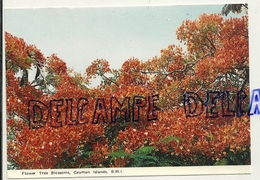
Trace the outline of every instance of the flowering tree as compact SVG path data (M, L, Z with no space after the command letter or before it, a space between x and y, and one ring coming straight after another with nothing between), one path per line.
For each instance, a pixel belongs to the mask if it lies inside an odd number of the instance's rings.
M87 68L84 75L75 72L68 68L63 60L54 55L45 58L36 46L26 44L24 40L5 32L6 48L7 129L8 139L8 159L11 169L55 168L120 167L160 166L241 164L250 164L250 124L249 117L246 113L248 109L249 77L248 16L226 19L217 14L202 14L196 21L185 20L176 32L177 38L187 47L185 52L181 46L171 45L161 51L161 56L144 61L135 58L127 59L119 70L110 69L109 63L103 59L97 59ZM91 79L100 76L102 81L98 87L91 87ZM33 80L28 79L28 73L36 73Z

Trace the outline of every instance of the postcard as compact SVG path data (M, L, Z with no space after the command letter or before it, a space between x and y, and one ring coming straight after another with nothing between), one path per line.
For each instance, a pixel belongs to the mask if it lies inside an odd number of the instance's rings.
M256 114L258 109L257 105L250 109L249 31L248 26L249 10L247 2L239 4L220 4L141 6L62 8L36 8L4 9L4 17L6 108L7 162L8 178L36 178L136 176L171 175L241 174L251 173L251 152L250 113Z

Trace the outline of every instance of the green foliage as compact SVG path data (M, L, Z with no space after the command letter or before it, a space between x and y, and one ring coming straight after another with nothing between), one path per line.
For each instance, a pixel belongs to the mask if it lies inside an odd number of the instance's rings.
M114 145L117 141L117 137L120 131L124 131L126 129L131 126L138 128L139 125L141 125L137 122L126 122L123 117L118 116L117 119L116 123L112 123L105 126L105 136L108 140L108 142L109 146L110 146Z
M63 168L68 168L75 167L75 166L77 163L75 156L70 156L68 153L64 152L63 151L62 156L58 161L56 165L57 170L58 169Z
M243 165L250 164L251 160L251 155L250 157L251 152L250 147L246 147L246 150L243 151L243 150L234 151L230 149L227 149L227 153L226 158L228 161L228 165Z
M251 152L249 147L245 147L247 148L244 150L242 150L234 151L230 149L226 149L226 157L214 163L214 165L246 165L250 164L251 160L250 158L250 154Z
M226 158L222 158L224 159L220 160L213 164L217 166L222 165L227 165L228 164L228 160Z
M93 167L92 163L91 165L85 165L80 168L92 168Z
M153 152L156 148L155 146L145 146L140 148L134 153L137 154L141 154L145 155Z
M132 167L142 167L157 166L159 165L159 161L158 157L154 156L155 154L154 155L155 146L144 146L135 151L134 153L130 155L131 159L130 163Z
M121 119L119 121L113 124L107 124L109 125L105 127L105 135L108 139L109 143L110 146L116 143L117 141L117 137L120 130L124 130L127 127L128 123Z
M168 136L160 140L157 144L167 144L173 141L184 141L184 139L179 137L173 136Z
M14 161L10 159L8 163L7 164L7 170L16 170L20 169L18 164Z
M118 149L120 150L112 152L109 154L109 156L111 159L111 161L114 159L118 158L129 157L129 154L126 154L122 149Z

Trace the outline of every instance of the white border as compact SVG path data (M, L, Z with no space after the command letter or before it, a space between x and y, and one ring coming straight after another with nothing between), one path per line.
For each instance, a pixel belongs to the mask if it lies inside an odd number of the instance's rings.
M251 166L245 166L191 166L169 167L157 167L153 168L149 167L145 168L97 168L73 169L59 169L37 170L12 170L8 171L8 177L11 178L28 178L26 179L33 178L62 178L67 177L71 178L76 177L105 177L109 176L116 177L121 176L119 177L126 176L149 176L184 175L208 175L231 174L250 174L251 170ZM89 173L85 173L80 174L78 173L83 171L87 172ZM110 171L116 171L119 173L113 173Z
M166 6L173 5L191 5L212 4L216 4L237 3L244 3L249 1L247 0L248 1L226 0L228 1L220 0L216 1L200 0L201 1L195 0L142 0L54 0L56 1L50 0L43 0L45 1L37 0L5 0L4 3L4 8L7 9L33 8L72 8L93 7L108 7L129 6L163 6L168 5Z

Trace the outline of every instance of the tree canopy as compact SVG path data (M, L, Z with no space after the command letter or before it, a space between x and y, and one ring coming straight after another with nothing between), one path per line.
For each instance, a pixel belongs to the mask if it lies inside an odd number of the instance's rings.
M176 36L182 45L170 45L161 51L161 55L144 61L134 58L126 59L119 70L111 69L108 61L104 59L95 59L82 75L68 68L65 62L54 54L46 58L35 45L29 45L21 38L5 33L6 64L6 97L8 160L10 164L10 169L66 168L109 167L171 166L190 165L250 164L250 122L249 117L246 113L249 102L247 94L249 94L249 59L248 16L225 19L219 14L202 14L195 20L185 20L176 31ZM96 77L100 77L102 81L98 87L91 87L91 80ZM35 73L33 80L28 79L28 73ZM225 7L225 15L229 12L230 7ZM195 116L200 107L199 116ZM240 10L243 5L239 6L236 11ZM183 50L184 45L188 50ZM192 93L192 98L188 93Z

